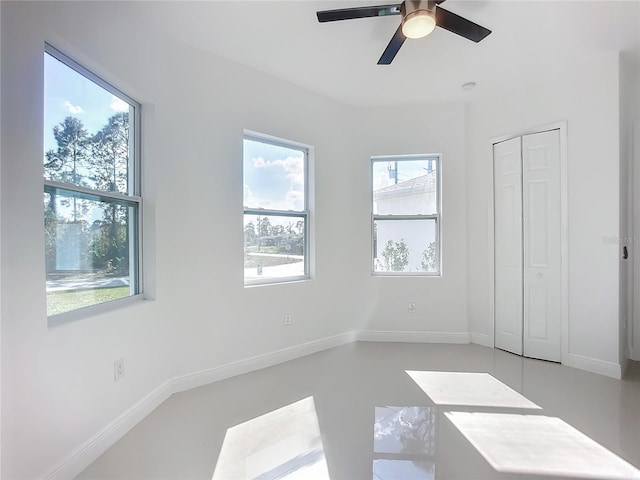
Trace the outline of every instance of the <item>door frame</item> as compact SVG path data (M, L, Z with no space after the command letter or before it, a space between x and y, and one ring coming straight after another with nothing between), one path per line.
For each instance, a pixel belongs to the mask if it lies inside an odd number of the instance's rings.
M630 170L631 184L629 189L630 199L630 221L629 230L632 236L630 244L630 248L633 261L630 276L631 302L629 302L629 309L627 323L627 333L626 344L630 358L636 361L640 360L640 279L640 247L638 247L638 237L636 237L636 228L640 227L640 220L637 215L640 215L640 195L636 194L636 188L640 188L640 120L633 121L630 162L629 166Z
M568 273L569 262L568 233L568 176L567 121L565 120L495 137L489 139L488 152L491 168L491 173L488 209L489 273L489 297L490 313L492 324L492 333L489 346L495 348L495 261L494 206L493 151L494 144L522 136L555 130L559 130L560 142L560 171L561 247L561 363L565 364L568 357L569 334Z

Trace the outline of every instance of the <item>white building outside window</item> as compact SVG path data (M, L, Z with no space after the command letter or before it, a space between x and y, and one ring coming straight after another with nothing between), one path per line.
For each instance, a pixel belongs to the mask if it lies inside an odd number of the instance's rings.
M393 157L372 157L372 208L373 274L390 275L440 275L441 268L440 253L440 155L413 155Z

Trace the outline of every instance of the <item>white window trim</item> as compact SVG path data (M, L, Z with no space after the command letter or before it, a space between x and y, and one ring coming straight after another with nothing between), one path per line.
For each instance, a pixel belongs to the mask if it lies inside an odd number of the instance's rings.
M371 272L372 276L381 277L442 277L442 237L441 233L442 227L442 204L441 200L442 194L442 153L430 154L389 155L381 156L372 156L370 160L370 205L371 227L371 249L370 253L371 265ZM373 213L374 196L373 185L373 169L374 163L384 162L420 160L436 160L436 206L437 214L420 215L395 215L391 214L381 215ZM389 221L398 220L435 220L436 226L436 240L438 260L438 272L416 271L401 272L387 271L376 271L375 266L375 246L374 237L375 229L374 225L377 220Z
M304 210L281 210L257 208L251 208L243 205L243 217L247 215L270 216L284 216L298 218L303 217L305 226L304 235L304 275L248 280L243 278L245 287L249 287L297 282L311 279L310 240L310 231L311 233L310 220L311 217L309 205L310 198L309 189L309 175L310 157L312 153L312 147L305 144L245 129L244 131L243 140L251 140L291 149L302 150L304 157Z
M79 308L53 315L48 315L48 324L52 326L103 313L128 304L132 302L144 299L143 290L143 208L141 172L141 104L120 90L104 80L50 44L45 42L44 52L50 55L76 72L127 103L133 108L133 114L129 120L133 138L130 146L132 159L131 166L133 173L133 181L129 180L131 194L124 194L88 188L68 183L43 179L43 191L61 190L96 200L103 199L122 205L133 205L137 206L135 244L130 245L137 257L136 268L135 293L126 297Z

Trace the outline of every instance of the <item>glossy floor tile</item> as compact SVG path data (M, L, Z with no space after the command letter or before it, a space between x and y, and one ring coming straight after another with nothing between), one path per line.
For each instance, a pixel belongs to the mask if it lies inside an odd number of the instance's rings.
M640 367L635 363L621 381L542 361L526 359L497 350L473 345L448 345L355 343L172 396L81 474L80 479L288 479L346 479L556 479L581 478L640 479Z

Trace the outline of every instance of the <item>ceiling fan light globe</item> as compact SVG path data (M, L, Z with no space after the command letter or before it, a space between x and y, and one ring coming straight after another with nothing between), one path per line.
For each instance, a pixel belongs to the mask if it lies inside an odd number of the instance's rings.
M402 32L405 37L412 39L416 39L424 37L431 33L436 28L436 22L433 13L427 10L417 10L408 14L404 19L402 23Z

